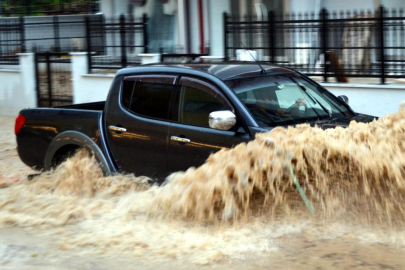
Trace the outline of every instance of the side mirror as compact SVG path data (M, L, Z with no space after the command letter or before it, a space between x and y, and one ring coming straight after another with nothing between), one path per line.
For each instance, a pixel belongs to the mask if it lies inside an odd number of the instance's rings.
M209 114L209 127L220 130L230 130L236 123L236 117L234 113L228 110L223 110L225 111L215 111Z
M344 95L340 95L340 96L337 97L346 103L349 104L349 98L348 97Z

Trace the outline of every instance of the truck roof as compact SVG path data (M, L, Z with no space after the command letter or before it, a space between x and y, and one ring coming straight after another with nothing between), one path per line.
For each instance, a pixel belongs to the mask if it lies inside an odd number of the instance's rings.
M251 77L260 74L261 68L255 63L249 62L251 63L223 64L189 64L185 65L165 64L160 63L156 64L142 65L137 67L125 68L118 71L117 75L125 75L142 72L155 72L174 71L181 72L182 69L187 71L188 74L191 70L196 72L196 76L200 72L211 74L224 81L234 79L246 77ZM261 65L268 75L277 74L294 73L293 70L275 65L261 64Z

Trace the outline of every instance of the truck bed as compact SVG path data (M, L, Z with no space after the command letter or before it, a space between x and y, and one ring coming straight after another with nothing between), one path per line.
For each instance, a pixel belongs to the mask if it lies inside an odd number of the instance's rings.
M105 106L106 101L102 101L100 102L86 103L70 105L54 107L54 108L69 109L86 110L103 111Z
M103 111L105 102L97 102L93 103L81 104L51 108L24 109L20 113L26 120L24 125L17 136L18 153L21 159L25 164L38 170L44 169L44 162L47 151L52 140L61 133L67 131L77 131L89 137L102 149L101 135L103 136L102 122L103 116Z

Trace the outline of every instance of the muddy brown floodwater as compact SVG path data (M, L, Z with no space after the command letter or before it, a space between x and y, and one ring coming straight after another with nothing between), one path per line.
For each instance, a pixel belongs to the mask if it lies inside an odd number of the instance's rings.
M19 161L13 132L14 118L0 116L0 269L244 269L405 269L405 113L392 115L369 124L352 123L349 128L323 131L303 125L296 128L280 129L261 135L254 141L211 156L205 165L172 175L166 185L149 187L145 178L126 175L103 177L94 160L85 153L80 152L52 172L44 173L30 181L26 176L34 172ZM297 193L297 186L301 189L305 199Z

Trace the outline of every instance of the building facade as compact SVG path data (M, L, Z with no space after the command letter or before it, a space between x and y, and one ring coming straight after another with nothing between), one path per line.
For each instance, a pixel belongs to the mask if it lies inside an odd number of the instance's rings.
M223 56L224 41L223 14L225 12L232 16L238 16L242 18L247 16L267 19L267 12L271 10L278 14L295 13L318 13L324 8L331 11L338 12L349 10L368 10L373 11L382 5L388 9L400 9L405 8L405 0L341 0L337 1L331 0L119 0L100 0L100 10L107 18L118 16L122 14L140 17L145 13L149 18L149 27L148 32L150 40L150 52L157 52L162 49L166 52L175 53L189 53L208 54L216 56Z

